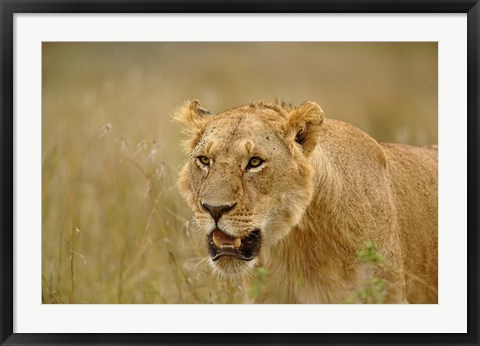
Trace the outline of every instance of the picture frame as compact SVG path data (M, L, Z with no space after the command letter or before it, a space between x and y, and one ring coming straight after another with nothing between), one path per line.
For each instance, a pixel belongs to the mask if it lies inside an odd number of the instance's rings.
M0 165L2 204L1 212L2 229L0 233L1 253L1 307L0 340L2 345L73 344L163 345L170 344L325 344L417 344L478 345L479 305L479 261L478 254L479 244L478 206L479 184L478 173L480 140L479 111L479 26L480 6L478 0L390 1L386 0L290 1L165 1L157 0L138 2L133 0L117 1L86 1L82 2L62 1L2 1L1 5L2 31L1 76L2 132ZM388 334L355 333L345 334L334 333L272 334L231 334L224 339L208 333L202 334L184 333L141 334L131 333L114 334L108 333L14 333L15 312L13 304L15 292L13 284L14 276L13 246L15 229L13 203L15 199L14 182L16 178L14 168L15 157L14 136L15 125L14 92L14 15L20 13L166 13L366 13L467 13L467 67L468 71L467 88L468 195L468 245L467 249L468 273L468 287L467 333L416 333Z

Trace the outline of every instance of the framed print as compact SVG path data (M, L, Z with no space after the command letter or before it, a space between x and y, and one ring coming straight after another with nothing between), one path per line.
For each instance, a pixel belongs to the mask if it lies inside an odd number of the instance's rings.
M1 338L2 344L269 344L478 344L478 64L478 20L480 8L477 1L410 2L320 1L306 2L201 2L134 2L2 1L2 127Z

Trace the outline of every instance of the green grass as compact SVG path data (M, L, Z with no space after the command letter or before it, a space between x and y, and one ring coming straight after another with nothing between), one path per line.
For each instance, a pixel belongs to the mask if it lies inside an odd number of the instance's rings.
M190 212L176 189L178 169L187 156L180 149L180 128L170 120L173 110L188 99L199 98L204 106L215 112L259 98L270 99L277 97L296 104L311 99L322 106L327 116L351 122L381 140L422 144L437 143L437 44L285 43L158 43L44 43L42 61L42 298L44 303L239 303L247 293L239 281L221 281L210 272L206 262L207 251L204 236L194 233L189 226Z
M374 242L367 242L366 244L357 250L356 256L359 263L360 263L362 275L361 282L362 280L362 286L358 288L346 302L348 303L367 304L380 304L384 303L387 294L386 283L382 278L375 276L374 271L377 266L384 260L383 256L377 251L376 246Z

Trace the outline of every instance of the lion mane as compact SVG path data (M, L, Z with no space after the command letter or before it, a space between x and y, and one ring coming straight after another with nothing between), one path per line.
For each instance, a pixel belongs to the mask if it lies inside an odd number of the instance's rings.
M175 117L189 134L184 147L190 156L179 175L178 187L193 212L192 223L202 236L212 268L220 275L250 277L255 267L262 265L268 274L264 288L254 301L260 303L344 303L361 285L364 270L356 255L359 249L369 242L374 243L383 260L374 269L374 275L386 282L386 303L437 303L437 267L438 211L437 146L417 147L407 145L380 143L361 130L347 123L325 118L322 110L315 102L306 102L296 107L285 103L257 101L213 115L195 99L177 110Z

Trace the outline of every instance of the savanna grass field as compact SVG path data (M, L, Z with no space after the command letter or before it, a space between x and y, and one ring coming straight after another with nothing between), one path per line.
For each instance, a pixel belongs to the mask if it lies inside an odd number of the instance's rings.
M297 104L310 100L316 102L323 108L326 117L346 121L362 129L379 141L404 143L416 145L437 144L437 43L190 43L51 43L42 45L42 148L42 249L42 302L47 304L60 303L144 304L148 303L241 303L245 296L256 294L268 273L258 270L258 279L251 289L244 289L240 280L220 280L208 268L205 236L195 233L189 226L190 212L176 188L176 175L187 156L181 149L182 129L172 120L172 113L187 100L199 99L204 106L214 113L258 99L272 100L276 98Z

